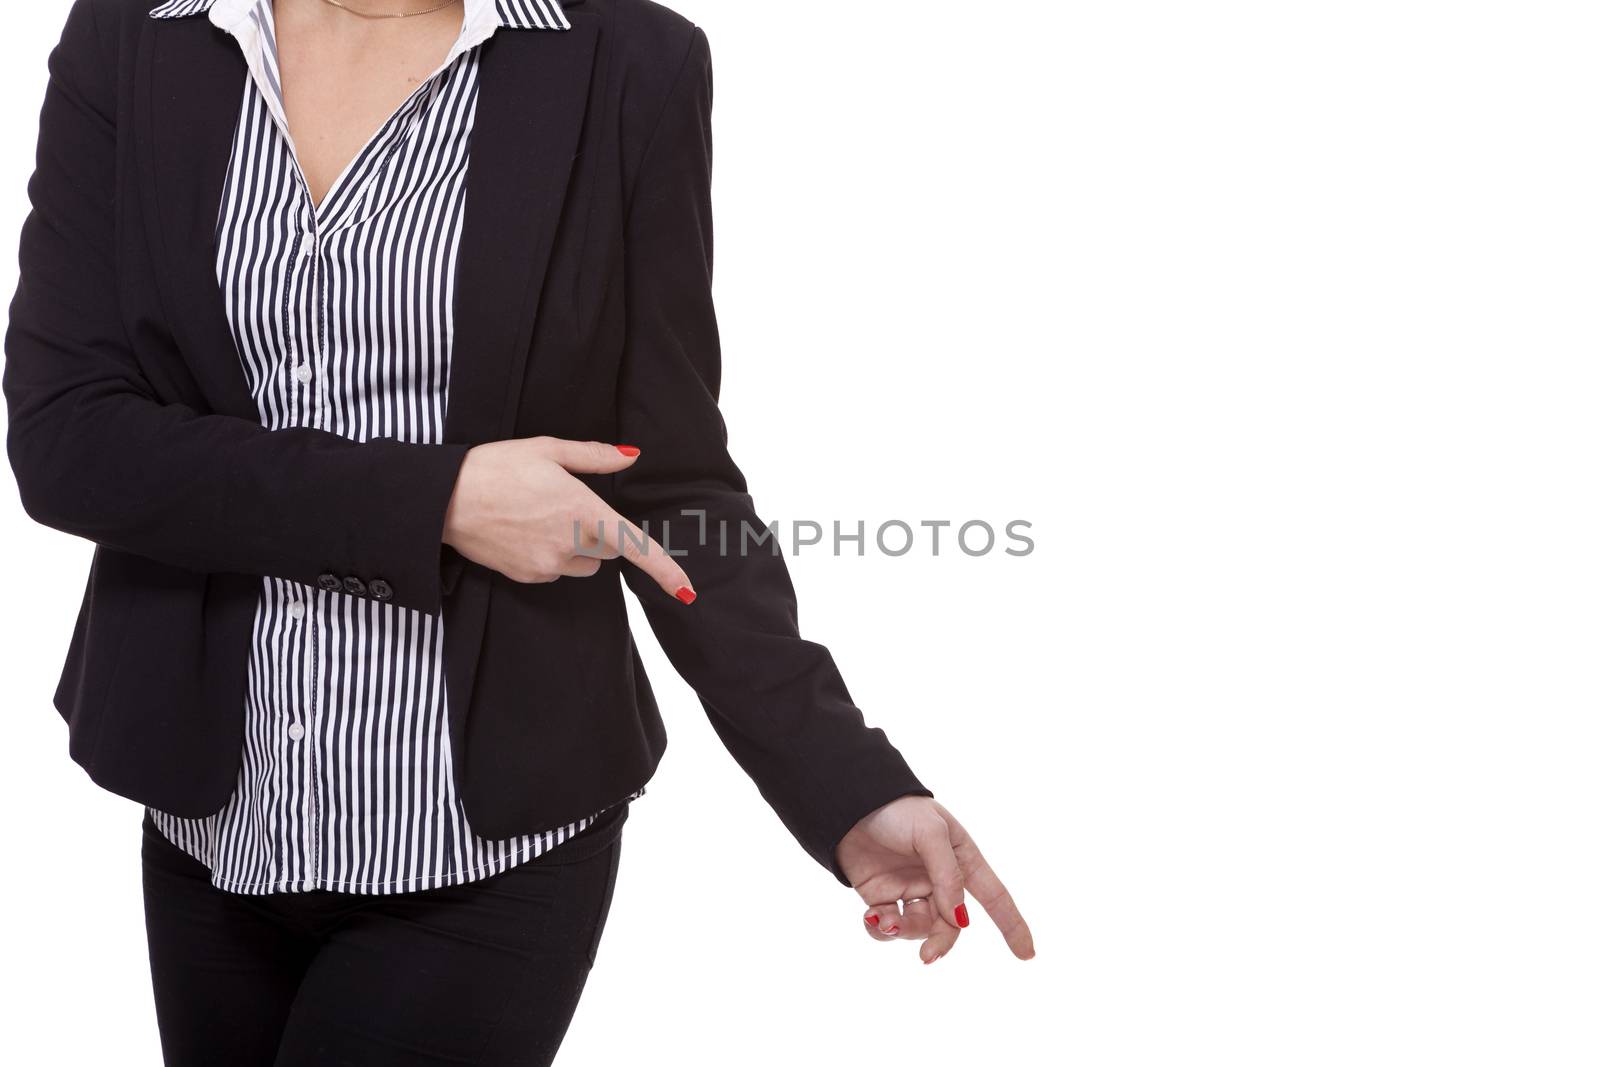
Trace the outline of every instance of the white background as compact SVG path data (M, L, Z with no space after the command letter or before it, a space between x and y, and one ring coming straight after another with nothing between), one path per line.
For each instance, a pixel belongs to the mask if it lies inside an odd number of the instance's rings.
M858 902L801 853L718 746L691 694L651 655L673 745L629 825L613 916L563 1063L1246 1065L1586 1064L1600 1062L1600 873L1597 783L1597 286L1600 282L1599 11L1583 3L1259 2L765 3L681 0L709 35L716 64L718 284L732 445L769 519L1031 519L1039 549L1029 559L804 555L792 561L806 633L831 645L858 701L976 836L1034 924L1039 958L1014 962L983 917L935 967L861 933ZM7 610L0 619L9 712L1 761L8 1044L34 1063L158 1063L138 895L137 806L96 791L66 757L64 728L49 703L88 561L88 546L30 524L6 495ZM19 228L45 64L67 5L10 4L1 43L0 232Z

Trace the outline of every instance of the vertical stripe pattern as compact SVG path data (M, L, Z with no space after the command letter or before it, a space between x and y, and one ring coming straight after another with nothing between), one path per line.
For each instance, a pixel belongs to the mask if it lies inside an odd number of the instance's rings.
M461 37L434 75L422 82L353 158L318 205L313 203L295 155L283 111L270 0L175 0L152 11L154 17L185 17L206 12L238 41L250 66L217 222L217 275L243 366L263 425L274 430L309 426L359 441L381 436L422 443L441 442L447 406L456 274L471 136L478 92L478 45L498 28L565 29L558 4L535 0L468 0ZM382 894L431 888L491 875L557 846L586 827L591 819L508 840L488 841L471 832L456 790L452 769L443 663L443 618L390 604L266 576L262 582L247 671L246 735L240 776L228 805L214 816L192 820L151 812L166 837L210 868L215 885L241 894L326 890Z

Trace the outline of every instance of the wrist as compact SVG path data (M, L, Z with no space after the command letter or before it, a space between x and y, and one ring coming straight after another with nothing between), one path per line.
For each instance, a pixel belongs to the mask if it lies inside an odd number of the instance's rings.
M454 548L458 548L468 520L467 515L469 508L465 500L467 495L463 488L468 476L468 470L473 454L479 445L467 450L457 471L456 479L445 511L440 540L442 544Z

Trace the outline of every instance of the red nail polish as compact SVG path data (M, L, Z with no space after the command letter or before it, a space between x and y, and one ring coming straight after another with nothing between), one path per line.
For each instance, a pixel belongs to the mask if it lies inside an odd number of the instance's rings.
M686 586L678 589L673 595L685 605L691 604L696 600L697 596L695 592L690 588Z
M900 928L897 924L887 927L883 932L890 935L897 934Z
M634 446L628 445L615 445L616 449L623 455L629 457L637 457L640 453L640 449Z
M865 920L867 924L875 927L879 924L880 918L876 913L866 916Z
M965 928L969 926L970 921L967 909L964 903L956 905L954 912L958 927Z

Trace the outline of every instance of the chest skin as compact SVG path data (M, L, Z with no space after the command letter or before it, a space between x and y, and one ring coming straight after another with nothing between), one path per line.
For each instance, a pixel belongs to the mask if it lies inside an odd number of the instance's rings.
M462 3L453 3L438 11L407 18L371 19L359 17L319 0L275 0L274 16L286 117L298 160L314 201L320 204L341 173L395 110L439 67L462 28ZM410 0L369 0L371 10L414 10L427 6Z

